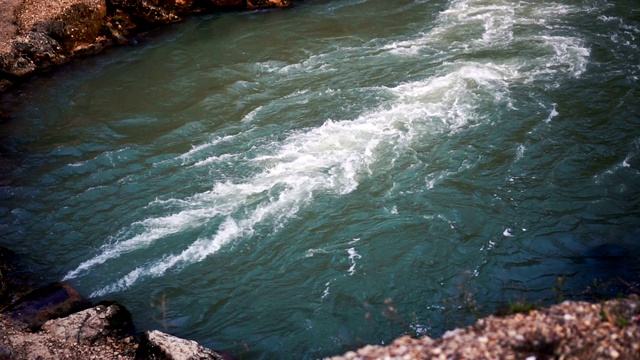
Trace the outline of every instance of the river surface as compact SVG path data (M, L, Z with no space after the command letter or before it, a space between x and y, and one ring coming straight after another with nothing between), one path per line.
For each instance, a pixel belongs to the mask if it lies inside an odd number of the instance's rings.
M366 343L383 344L404 333L435 336L517 299L544 303L607 291L612 280L632 287L640 281L640 7L635 0L540 1L536 0L308 0L289 10L207 15L167 28L139 44L76 63L28 85L26 95L4 99L14 114L0 125L4 171L0 193L0 243L16 251L34 274L47 281L67 281L93 300L111 299L123 302L134 313L138 330L160 329L248 359L313 358L340 353Z

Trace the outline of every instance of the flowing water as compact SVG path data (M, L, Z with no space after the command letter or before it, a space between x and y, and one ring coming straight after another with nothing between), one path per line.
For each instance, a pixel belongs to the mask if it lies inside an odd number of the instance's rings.
M621 279L631 287L640 281L640 87L640 8L635 0L520 0L308 0L287 11L232 13L198 17L164 30L138 46L115 50L33 82L26 95L4 101L15 111L0 129L5 170L0 191L0 242L20 254L31 271L47 281L65 280L95 301L115 298L134 312L138 330L158 328L246 358L313 358L335 354L365 343L384 343L406 332L435 336L514 299L547 302L607 287L608 282Z

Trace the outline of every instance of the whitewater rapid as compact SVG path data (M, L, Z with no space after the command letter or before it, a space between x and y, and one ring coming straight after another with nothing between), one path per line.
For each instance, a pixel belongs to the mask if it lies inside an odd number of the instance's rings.
M154 165L177 172L198 168L219 172L231 167L247 168L244 174L212 177L210 189L187 197L167 198L161 193L145 207L158 214L124 226L104 241L102 246L66 274L63 281L79 278L126 254L145 251L182 233L194 234L192 242L180 251L168 251L161 256L150 258L144 256L117 280L94 289L91 296L97 297L127 289L146 278L163 276L170 270L177 271L212 256L234 241L252 241L257 227L266 228L269 234L275 234L320 196L349 196L359 185L362 180L383 172L394 172L394 162L430 136L448 136L490 122L492 109L514 108L510 88L534 83L553 88L567 79L579 77L585 70L590 54L582 39L563 32L558 24L564 17L594 10L583 5L567 5L551 3L467 0L457 0L449 3L432 25L424 24L424 30L402 39L380 38L351 47L337 47L295 63L269 60L250 66L257 79L265 77L307 77L340 76L341 66L385 60L388 64L405 59L419 59L430 68L429 76L400 82L395 85L382 84L355 89L378 99L377 103L352 118L337 119L327 118L319 125L288 131L276 138L255 134L269 108L293 101L304 106L310 98L337 94L342 90L322 87L302 89L257 107L241 118L235 119L239 124L234 133L212 134L210 141L194 145L188 151ZM558 114L554 104L541 101L541 107L548 112L548 121ZM434 176L423 180L428 188L443 178ZM526 48L528 53L513 52L514 48ZM354 251L349 253L352 261L360 256ZM236 86L249 86L254 78ZM520 147L518 153L520 158L527 149ZM252 143L250 149L241 145Z

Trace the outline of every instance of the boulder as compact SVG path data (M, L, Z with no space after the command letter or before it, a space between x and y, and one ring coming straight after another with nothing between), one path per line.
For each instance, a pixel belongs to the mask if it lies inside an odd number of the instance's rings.
M46 34L59 42L66 50L70 50L80 45L86 45L94 43L102 28L107 11L106 0L76 0L70 1L30 0L23 3L16 15L16 22L21 33L33 32Z
M58 282L37 289L24 296L6 310L9 316L17 326L21 326L27 328L32 331L37 331L46 321L66 316L87 307L88 303L77 291L67 284Z
M105 303L70 315L63 318L54 319L46 322L42 325L42 329L50 334L50 336L71 343L82 345L92 345L96 343L103 343L107 337L116 337L124 334L132 329L131 314L125 307L117 303Z
M154 330L145 332L141 338L140 343L135 358L139 360L229 360L234 358L227 354L217 353L198 344L197 342L178 338L162 332Z
M60 65L68 61L67 57L63 55L62 48L60 44L54 39L44 33L34 32L30 32L25 35L17 37L13 44L13 53L8 55L15 55L15 60L9 68L11 74L19 77L27 75L34 71L38 68L42 70L47 70L55 65ZM11 56L7 59L11 60Z

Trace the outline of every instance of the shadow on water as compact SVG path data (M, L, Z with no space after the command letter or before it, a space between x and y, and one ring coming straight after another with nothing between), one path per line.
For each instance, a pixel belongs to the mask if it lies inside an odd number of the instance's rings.
M580 272L582 279L592 279L592 284L587 287L581 297L587 300L595 300L611 298L618 296L625 296L634 293L640 293L640 264L638 260L640 257L636 249L632 249L622 245L614 244L602 244L588 249L583 256L569 258L571 262L581 269Z

